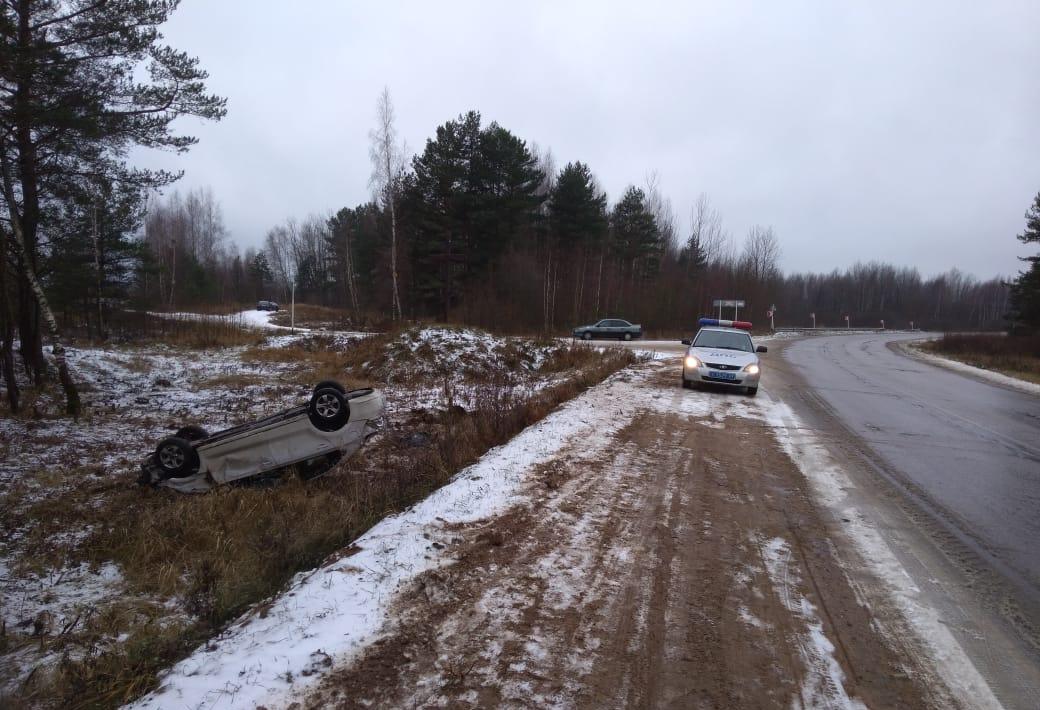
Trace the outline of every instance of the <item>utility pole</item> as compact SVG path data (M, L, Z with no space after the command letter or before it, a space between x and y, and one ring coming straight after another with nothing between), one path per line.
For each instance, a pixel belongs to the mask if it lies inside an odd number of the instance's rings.
M291 334L294 334L295 320L295 280L291 280L291 325L290 330Z

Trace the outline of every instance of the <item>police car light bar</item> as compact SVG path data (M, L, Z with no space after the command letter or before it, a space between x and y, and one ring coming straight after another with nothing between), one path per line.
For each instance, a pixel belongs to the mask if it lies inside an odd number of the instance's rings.
M701 318L699 321L699 326L712 326L729 327L747 330L752 330L752 322L740 321L724 320L709 318Z

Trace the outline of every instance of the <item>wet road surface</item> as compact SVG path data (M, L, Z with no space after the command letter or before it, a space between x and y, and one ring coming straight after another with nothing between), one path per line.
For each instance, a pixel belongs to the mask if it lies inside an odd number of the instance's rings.
M1040 592L1040 397L992 384L926 363L900 352L893 344L922 337L916 334L874 334L813 337L789 344L783 352L784 360L806 380L820 404L863 440L877 458L876 463L935 514L987 559L995 568L1035 599Z

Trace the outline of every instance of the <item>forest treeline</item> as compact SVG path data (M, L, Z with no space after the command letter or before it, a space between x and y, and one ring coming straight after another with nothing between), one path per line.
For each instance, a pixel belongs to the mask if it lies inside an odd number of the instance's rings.
M36 384L56 370L71 414L80 412L78 393L64 358L67 337L106 338L114 316L127 309L184 310L287 298L346 309L358 325L424 318L500 329L564 333L575 324L610 315L640 322L648 332L689 331L714 298L742 298L748 303L742 315L764 323L766 311L775 305L779 324L807 325L812 312L820 325L851 324L946 329L994 329L1004 327L1010 289L998 279L981 281L956 271L926 278L913 269L872 262L825 274L783 274L778 266L783 241L768 224L756 226L737 241L705 194L693 199L690 224L682 227L656 176L633 176L633 185L610 200L585 162L557 165L553 156L472 110L438 127L421 152L409 158L399 137L389 91L379 97L371 142L372 198L358 204L332 205L328 214L291 218L271 227L257 248L239 249L225 227L218 196L208 189L169 192L179 174L138 169L126 162L131 148L140 146L185 153L197 140L174 130L182 116L217 121L225 115L225 98L206 93L206 74L196 59L164 44L159 29L177 6L165 0L101 3L57 1L0 3L0 361L9 407L18 410L18 368ZM1037 263L1027 285L1035 306ZM1011 294L1025 304L1022 287Z
M780 272L781 239L770 226L755 226L739 242L726 231L722 217L703 193L692 201L690 224L684 230L654 175L626 190L612 205L588 165L576 161L557 168L549 151L541 152L496 123L484 124L479 113L469 112L440 126L409 164L394 156L399 168L377 190L373 200L271 226L260 247L240 251L227 237L213 193L200 190L154 203L145 220L144 238L152 269L138 280L142 305L175 309L222 302L247 302L262 298L288 302L294 283L296 300L348 309L360 323L390 320L399 314L406 319L434 319L508 330L564 332L576 324L611 315L639 322L650 332L688 330L718 297L745 299L744 315L766 325L766 312L775 306L777 324L809 326L813 312L819 325L852 325L932 328L937 329L998 329L1006 326L1009 288L998 278L982 281L955 270L926 278L917 270L873 261L822 274Z

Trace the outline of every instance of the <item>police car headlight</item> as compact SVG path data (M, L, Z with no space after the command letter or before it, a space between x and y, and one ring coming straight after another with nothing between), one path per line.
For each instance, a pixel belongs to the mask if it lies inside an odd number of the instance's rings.
M754 375L759 373L760 369L759 365L752 363L745 367L744 370L746 373Z
M691 355L687 355L685 359L685 367L693 369L701 367L701 361L696 357Z

